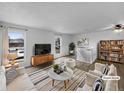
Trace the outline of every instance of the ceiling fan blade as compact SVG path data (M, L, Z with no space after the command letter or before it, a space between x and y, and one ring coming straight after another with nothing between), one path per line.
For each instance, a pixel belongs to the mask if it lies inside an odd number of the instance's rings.
M124 29L124 24L122 24L122 29Z
M100 29L104 31L107 30L113 30L115 25L113 24L110 25L103 28Z

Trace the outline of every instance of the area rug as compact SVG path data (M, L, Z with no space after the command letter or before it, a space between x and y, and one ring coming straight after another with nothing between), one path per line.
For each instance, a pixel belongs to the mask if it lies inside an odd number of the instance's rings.
M83 71L79 69L75 68L74 71L73 77L71 78L67 84L67 85L66 89L64 86L64 82L62 81L55 81L54 86L52 86L52 79L48 76L47 72L48 74L48 72L51 68L51 66L48 67L40 70L34 71L36 72L30 73L28 74L31 80L35 86L39 91L76 91L78 87L80 87L82 83L83 81L84 83L85 75L85 71Z

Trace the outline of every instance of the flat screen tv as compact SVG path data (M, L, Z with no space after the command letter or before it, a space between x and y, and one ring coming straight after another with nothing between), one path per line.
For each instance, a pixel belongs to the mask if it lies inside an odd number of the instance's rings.
M35 55L39 55L52 53L51 52L51 44L35 44Z

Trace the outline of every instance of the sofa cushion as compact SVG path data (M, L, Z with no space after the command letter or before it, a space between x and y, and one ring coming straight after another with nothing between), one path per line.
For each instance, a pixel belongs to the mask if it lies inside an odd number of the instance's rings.
M110 68L109 73L108 71L108 75L113 76L116 74L116 69L114 65L112 63L109 68Z
M36 90L36 89L30 79L27 74L23 74L25 75L21 75L18 77L8 85L7 86L7 90L10 91L32 91Z
M116 80L106 80L106 84L105 91L117 91L118 89L118 81ZM110 68L109 73L108 71L108 76L116 76L117 75L117 71L115 66L112 64L111 64L109 68Z
M93 84L96 79L99 78L99 77L90 73L86 73L86 81L85 82L87 85L92 87Z
M103 91L105 87L104 81L102 79L98 79L94 82L93 87L93 91Z
M6 89L6 81L5 72L5 68L2 66L0 66L0 91L5 91Z
M106 83L105 91L117 91L118 89L118 81L114 80L107 80Z

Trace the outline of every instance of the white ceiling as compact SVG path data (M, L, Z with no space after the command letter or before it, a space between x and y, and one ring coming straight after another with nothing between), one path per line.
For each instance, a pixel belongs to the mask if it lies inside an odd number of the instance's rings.
M70 3L56 3L52 2L46 3L43 2L39 3L31 3L27 2L29 3L0 3L0 21L3 21L20 25L23 25L37 28L50 30L53 31L59 32L72 34L77 33L90 32L94 31L98 31L102 28L110 24L122 22L124 21L124 3L87 3L82 2L74 3L76 2Z

